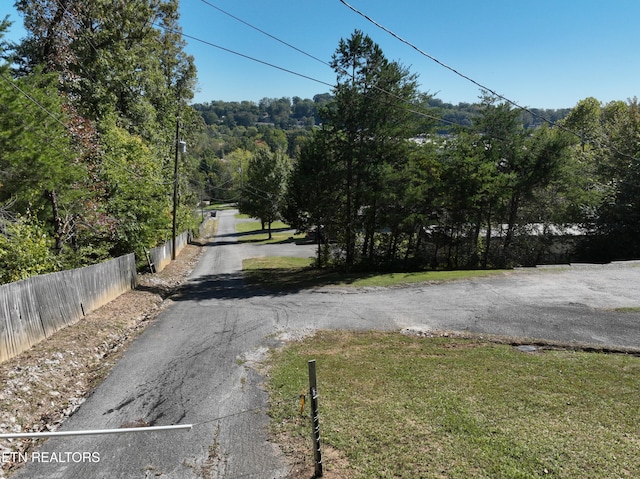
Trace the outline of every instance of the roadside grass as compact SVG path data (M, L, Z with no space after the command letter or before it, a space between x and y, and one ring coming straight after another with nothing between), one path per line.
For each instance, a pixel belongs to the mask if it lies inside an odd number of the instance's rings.
M279 221L272 223L272 239L269 240L267 230L262 230L260 221L250 221L246 222L236 223L236 232L244 234L238 238L238 242L250 242L260 244L269 244L291 242L304 239L305 234L291 234L291 228L284 223ZM236 218L243 219L249 219L249 215L236 215Z
M247 259L243 261L244 278L246 283L283 289L302 288L326 285L364 287L386 287L425 282L439 282L499 275L506 274L508 270L475 270L453 271L432 271L401 273L372 273L368 272L352 273L347 273L331 270L319 270L312 267L313 258L277 257L260 257Z
M312 458L309 410L300 416L300 394L308 390L307 361L314 358L317 363L320 422L323 447L336 452L347 461L337 476L348 478L543 478L623 478L640 476L640 423L636 420L640 409L640 358L629 355L553 350L525 353L508 346L475 339L445 337L421 338L394 333L322 331L311 337L273 352L269 360L269 390L273 433L299 456ZM325 471L331 471L332 463L325 461Z
M619 308L614 308L614 311L618 312L629 313L635 313L640 312L640 307L617 307Z
M230 203L214 203L205 208L207 210L220 210L218 211L226 210L237 209L237 205Z

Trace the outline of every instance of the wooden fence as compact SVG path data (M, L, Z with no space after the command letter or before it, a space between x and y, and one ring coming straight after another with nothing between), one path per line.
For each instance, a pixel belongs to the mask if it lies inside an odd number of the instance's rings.
M168 242L158 247L151 249L150 252L151 262L153 263L155 272L160 272L172 261L172 242L170 239ZM185 246L192 240L192 232L185 232L176 237L176 256L180 253Z
M0 362L7 360L48 337L58 330L77 321L90 312L114 299L123 293L135 287L136 283L136 266L134 253L102 263L82 268L38 276L0 286Z

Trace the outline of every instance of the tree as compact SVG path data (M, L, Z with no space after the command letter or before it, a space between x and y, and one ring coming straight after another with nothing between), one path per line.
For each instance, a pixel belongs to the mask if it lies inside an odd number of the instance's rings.
M269 98L264 98L260 101L259 106L261 110L267 113L274 125L279 128L288 128L291 124L290 116L291 114L291 100L285 96L279 99Z
M299 160L292 177L288 217L297 225L323 227L342 249L343 256L340 260L348 270L364 259L374 265L380 261L392 261L397 257L399 243L412 235L407 217L415 212L411 206L397 202L405 198L403 190L410 179L405 175L417 173L413 167L408 166L413 153L409 139L419 131L419 123L410 107L418 98L416 77L398 63L387 61L379 46L357 29L348 40L341 40L331 63L338 76L338 81L332 96L315 96L316 103L328 101L320 111L323 125L302 147ZM390 238L384 251L378 246L385 240ZM293 212L293 208L300 208L298 213Z
M563 127L575 133L579 138L582 152L586 153L587 148L593 149L602 141L602 127L600 119L602 106L598 100L592 97L589 97L579 102L561 122Z
M272 238L271 224L279 219L284 206L287 180L290 170L289 159L282 153L271 153L268 149L260 148L249 162L246 181L243 188L243 196L239 205L242 212L258 218L262 221L263 225L267 225L269 239Z
M71 212L68 199L60 188L47 190L54 214L53 228L57 246L61 251L64 241L72 242L75 250L84 246L100 244L104 247L88 256L101 260L104 251L122 252L129 247L138 250L161 238L165 231L158 219L171 189L152 187L170 175L176 143L175 126L178 119L183 127L181 137L189 141L201 126L200 117L186 103L192 98L196 73L192 57L185 53L178 20L178 0L143 0L125 1L99 0L88 2L77 0L18 0L15 5L24 15L28 36L17 49L12 59L21 82L27 83L49 78L51 83L46 105L57 99L59 109L65 114L52 114L67 134L58 135L70 143L64 161L59 161L60 171L67 175L79 169L84 173L78 180L60 181L64 174L48 176L45 168L38 182L50 177L59 185L72 186L78 199ZM198 171L189 161L183 160L181 199L191 199L188 177L195 177ZM127 171L138 171L145 175L136 189L133 182L137 175L127 175ZM59 155L47 153L49 167ZM185 204L181 209L181 218L187 216L182 210L190 208ZM39 171L33 164L30 171Z
M126 128L152 142L170 143L173 121L181 104L192 97L195 84L195 69L192 58L185 54L178 23L178 0L145 0L125 1L97 0L90 2L75 0L18 0L15 5L25 15L25 26L30 34L17 51L25 72L32 71L36 65L45 65L45 71L58 73L63 90L82 115L96 121L114 111L122 119Z
M67 235L72 233L72 220L77 210L77 202L82 195L77 186L84 170L78 162L78 154L74 147L70 133L65 124L66 117L63 111L63 102L58 94L56 76L36 70L29 76L21 79L11 79L5 67L0 82L0 201L6 201L10 198L15 198L14 208L19 212L26 213L28 209L48 222L55 240L55 249L61 253Z
M484 136L485 150L485 159L496 165L502 195L499 201L499 212L502 223L507 225L503 236L498 264L502 266L511 264L517 256L511 250L517 227L529 222L530 218L522 218L520 214L527 202L532 201L537 190L545 187L558 172L567 155L572 139L562 130L549 128L544 126L535 129L533 134L523 129L522 124L518 118L518 112L505 103L495 105L495 98L485 97L485 102L477 124L480 132ZM537 221L543 220L538 216Z
M22 280L32 276L56 271L59 266L56 258L52 253L50 242L43 226L34 216L18 216L13 222L0 222L0 284Z
M316 105L313 100L307 99L303 99L297 96L292 99L293 106L292 109L292 118L296 119L297 121L301 122L307 126L311 126L315 123L316 109Z
M574 142L573 138L561 129L543 126L530 130L524 129L519 112L506 103L498 103L493 96L483 95L473 129L460 129L453 139L447 141L442 149L442 179L437 229L434 233L437 248L446 247L445 263L448 268L503 266L530 261L524 258L531 255L527 248L527 227L533 223L549 223L552 210L543 207L541 199L547 195L547 187L566 168L570 145ZM435 254L433 265L438 263Z
M287 152L288 143L286 134L283 129L278 129L268 126L261 125L258 129L261 141L265 143L273 153L282 152Z
M104 212L109 220L110 252L114 257L134 251L140 257L144 257L144 251L155 246L171 233L171 206L169 202L168 187L162 169L162 165L155 161L151 151L139 137L130 134L113 121L102 121L101 134L103 146L103 165L102 174L108 189L104 204Z
M479 117L476 123L477 130L482 136L482 143L484 151L484 161L496 168L498 184L502 186L497 192L500 196L496 198L498 218L507 226L502 239L501 250L497 264L510 265L513 259L511 249L516 228L523 223L519 215L525 202L529 200L537 188L541 188L548 184L556 173L571 141L565 134L543 127L536 129L533 136L524 129L518 117L519 112L506 103L496 103L496 98L485 95Z
M604 131L604 145L600 167L603 179L609 187L608 192L598 210L597 230L600 236L597 246L601 259L623 259L640 257L640 106L636 97L625 102L611 102L602 109L602 127Z
M397 169L406 158L404 151L406 138L414 132L407 113L408 107L415 99L417 92L415 77L397 63L388 61L377 44L357 29L348 40L341 40L331 63L338 76L338 83L334 90L334 99L321 114L332 134L332 149L342 166L343 180L335 186L341 189L343 196L339 219L343 233L342 242L344 246L346 268L352 267L356 260L356 245L361 227L366 230L363 249L368 250L375 232L379 225L377 219L379 192L384 182L382 178L385 164Z
M495 221L496 211L504 186L500 180L495 162L486 159L487 150L484 137L476 132L464 129L443 145L439 158L441 171L438 197L435 210L432 237L434 242L431 262L432 268L440 265L439 253L444 250L445 258L443 262L447 268L487 266L488 258L492 245L492 227Z
M329 238L336 238L339 232L335 221L338 216L342 193L336 186L342 181L343 172L331 148L331 139L328 130L319 130L314 133L313 137L302 145L299 158L295 164L288 181L286 203L284 217L288 224L300 231L315 230L318 247L317 266L322 267L326 265L328 260L327 255L323 255L323 247L327 250Z
M571 153L558 177L554 178L555 189L563 192L561 201L552 206L554 213L561 213L560 217L556 215L557 222L589 225L596 221L598 207L609 193L610 188L608 184L610 180L603 171L606 156L603 148L605 139L602 121L602 104L592 96L578 102L565 118L558 122L558 127L570 134L573 133L574 139Z

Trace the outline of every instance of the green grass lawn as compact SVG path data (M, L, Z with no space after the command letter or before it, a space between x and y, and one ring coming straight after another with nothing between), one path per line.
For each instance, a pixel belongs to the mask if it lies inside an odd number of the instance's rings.
M614 308L614 311L621 312L633 313L640 312L640 307L620 307L618 308Z
M236 223L236 233L245 233L237 239L240 242L250 242L260 244L280 243L304 239L304 234L292 234L291 231L282 231L285 230L290 230L290 227L284 223L279 221L272 223L271 227L272 231L272 239L268 239L268 230L262 230L260 221L250 221L244 222ZM248 215L236 215L236 218L243 219L249 219Z
M213 203L215 204L211 204L205 209L212 210L221 210L219 211L226 210L237 209L237 205L230 203Z
M326 285L365 287L387 287L406 284L425 282L438 282L474 278L508 273L504 270L435 271L400 273L351 273L347 274L332 270L318 270L311 267L313 261L312 257L307 259L284 257L262 257L243 260L243 267L246 283L279 288L301 288Z
M525 353L510 346L487 342L480 339L420 338L391 333L320 332L311 338L291 344L271 355L268 385L271 401L272 426L275 433L284 435L311 459L309 411L300 416L300 393L308 390L307 361L314 358L317 363L321 431L324 447L336 451L347 463L340 466L339 477L358 478L505 478L579 478L602 479L640 477L640 394L640 358L634 356L555 350ZM338 467L325 459L325 472Z

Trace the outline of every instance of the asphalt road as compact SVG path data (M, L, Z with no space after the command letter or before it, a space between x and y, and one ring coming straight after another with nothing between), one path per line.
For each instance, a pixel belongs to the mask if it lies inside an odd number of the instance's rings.
M616 312L615 308L640 307L640 262L629 262L606 265L584 265L516 271L506 276L439 284L383 289L321 288L277 294L270 291L244 287L241 274L242 258L272 254L313 256L313 247L296 245L260 246L236 242L233 212L222 212L216 241L206 249L183 294L139 337L96 391L64 425L63 430L116 429L127 424L167 425L194 424L191 431L170 431L50 439L38 450L43 455L85 452L100 461L28 462L15 478L207 478L273 478L286 476L287 466L277 447L266 440L266 394L260 385L263 379L247 362L259 360L269 348L284 340L328 328L398 330L403 329L468 331L611 347L640 349L640 314Z

